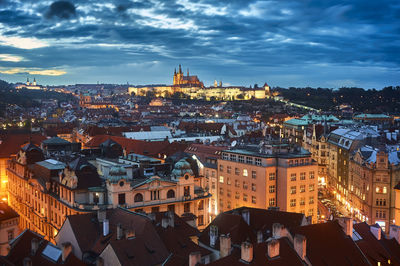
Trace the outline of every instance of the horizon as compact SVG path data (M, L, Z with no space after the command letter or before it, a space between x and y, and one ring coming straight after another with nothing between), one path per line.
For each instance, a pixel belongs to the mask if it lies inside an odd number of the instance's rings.
M304 3L293 1L210 1L206 0L146 1L110 0L102 2L77 0L73 1L28 1L2 0L0 4L0 78L9 82L24 82L27 76L34 78L41 84L94 84L98 83L113 84L172 84L173 69L182 63L185 74L187 68L208 86L219 80L227 85L242 86L267 83L272 87L320 87L325 88L358 87L368 89L400 85L400 58L398 20L400 12L400 5L389 0L372 3L359 0L347 1L311 1Z

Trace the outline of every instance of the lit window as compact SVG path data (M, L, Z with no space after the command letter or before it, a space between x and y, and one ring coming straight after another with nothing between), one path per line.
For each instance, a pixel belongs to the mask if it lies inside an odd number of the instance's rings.
M305 185L300 185L300 193L306 192L305 191Z
M386 194L387 192L387 187L383 187L383 193Z
M243 169L243 176L247 177L248 176L248 172L247 169Z
M312 185L309 185L309 190L310 192L314 191L314 184L310 184Z
M301 172L300 175L300 180L305 180L306 173L305 172Z
M219 182L222 183L224 183L224 177L222 176L219 177Z
M275 207L275 198L270 198L269 201L269 206L273 207L274 205Z
M290 189L291 193L292 194L296 194L296 186L292 186Z
M291 207L295 207L296 205L296 199L291 199L290 201L290 205Z
M275 173L269 173L269 180L272 180L270 181L275 180Z
M310 179L314 179L315 176L314 171L310 171L312 172L309 172L309 177Z
M292 181L296 181L296 173L292 173L290 179Z

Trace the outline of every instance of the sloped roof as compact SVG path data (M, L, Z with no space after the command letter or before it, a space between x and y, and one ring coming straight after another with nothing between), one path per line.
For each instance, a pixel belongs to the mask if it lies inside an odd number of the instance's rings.
M21 146L29 142L29 141L34 144L39 145L40 145L42 141L46 139L46 137L39 134L9 134L1 137L2 142L0 144L0 158L8 158L12 156L17 154L21 148Z
M45 248L49 242L39 235L29 230L24 230L18 237L12 241L11 245L11 249L9 253L6 258L8 260L12 263L16 265L23 265L23 260L27 257L31 259L33 265L39 265L43 266L52 265L57 265L61 264L61 258L56 262L53 261L45 257L42 253ZM86 265L80 260L71 253L63 264L64 265L78 266L82 265ZM37 239L39 242L39 247L36 253L34 254L31 253L31 243L32 239Z
M315 224L299 227L293 230L292 233L304 235L306 238L306 243L307 247L306 251L307 257L312 265L368 265L368 261L352 239L344 233L340 225L336 221L324 223Z

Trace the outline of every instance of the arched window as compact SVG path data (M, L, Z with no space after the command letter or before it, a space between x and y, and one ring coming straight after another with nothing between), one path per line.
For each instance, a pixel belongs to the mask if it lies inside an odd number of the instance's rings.
M167 193L167 198L175 198L175 194L174 190L170 189Z
M143 200L143 195L141 193L137 193L134 197L134 202L142 202Z

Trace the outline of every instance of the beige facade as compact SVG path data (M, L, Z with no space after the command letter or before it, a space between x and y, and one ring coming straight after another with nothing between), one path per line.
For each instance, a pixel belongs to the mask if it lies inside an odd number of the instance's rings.
M318 167L312 160L309 152L294 154L287 153L285 154L268 154L239 149L235 150L228 150L223 153L222 159L218 160L218 176L217 189L218 213L244 206L266 209L270 207L279 207L280 211L298 212L312 217L313 222L317 222L317 197L318 183L316 174Z

